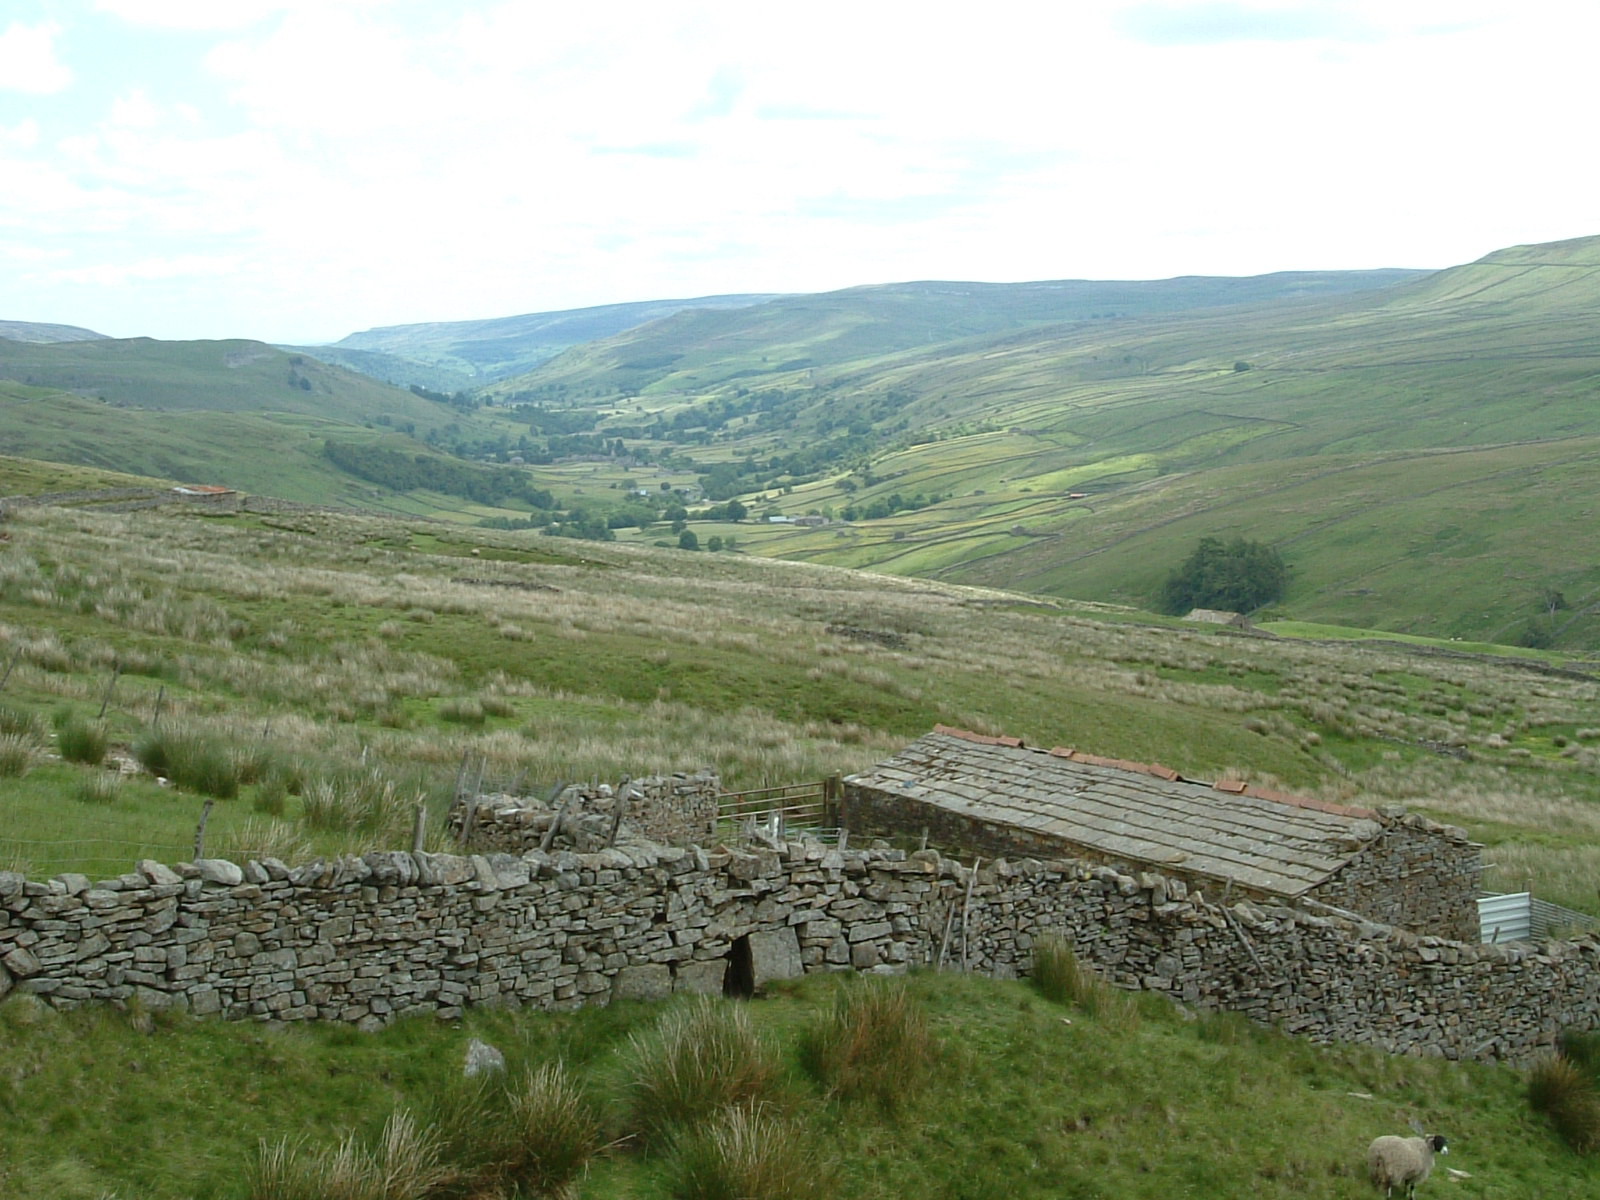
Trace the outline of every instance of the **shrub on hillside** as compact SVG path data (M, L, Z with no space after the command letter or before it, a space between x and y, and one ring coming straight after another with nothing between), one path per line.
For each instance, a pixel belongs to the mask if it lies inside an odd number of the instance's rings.
M833 1094L845 1099L870 1098L889 1110L924 1081L934 1062L936 1049L923 1008L909 993L903 980L865 978L848 982L839 990L830 1009L809 1025L800 1036L800 1060L807 1071Z

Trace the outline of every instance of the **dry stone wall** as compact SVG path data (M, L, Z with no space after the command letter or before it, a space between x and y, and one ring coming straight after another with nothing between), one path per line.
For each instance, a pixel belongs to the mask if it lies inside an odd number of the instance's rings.
M458 844L472 851L516 854L553 846L591 852L620 841L644 840L673 846L708 845L715 839L721 789L719 776L709 771L626 780L614 787L609 784L571 785L549 800L504 794L474 796L455 803L449 817L449 829ZM556 837L548 836L551 825L560 821Z
M1406 929L1466 941L1479 939L1479 917L1476 903L1482 876L1481 849L1456 828L1437 824L1419 815L1385 810L1383 832L1335 876L1314 890L1313 897L1327 904L1349 909L1367 918Z
M1417 933L1472 940L1478 937L1477 895L1481 871L1481 851L1461 829L1440 824L1398 808L1382 814L1381 833L1356 853L1346 866L1308 894L1320 902ZM943 806L848 783L843 788L842 819L852 836L889 837L926 830L931 842L949 850L1000 856L1048 858L1073 855L1126 871L1142 869L1141 865L1094 854L1054 836L1011 823L988 821ZM1192 887L1216 886L1214 881L1166 867L1168 874ZM1268 901L1271 897L1236 885L1235 894Z
M1600 1028L1600 941L1484 947L1413 935L1387 926L1244 901L1225 906L1164 875L1133 875L1077 861L992 863L977 873L932 851L845 850L805 843L714 851L633 843L594 853L447 855L384 853L297 866L205 860L173 869L150 861L111 881L64 875L44 882L0 872L0 993L21 988L62 1007L101 1000L181 1007L231 1018L341 1020L372 1028L408 1012L454 1017L470 1004L504 1004L553 1009L682 991L715 992L816 970L898 971L943 963L1001 977L1025 973L1039 937L1058 934L1121 985L1155 990L1193 1007L1234 1009L1302 1036L1462 1058L1527 1060L1567 1027Z

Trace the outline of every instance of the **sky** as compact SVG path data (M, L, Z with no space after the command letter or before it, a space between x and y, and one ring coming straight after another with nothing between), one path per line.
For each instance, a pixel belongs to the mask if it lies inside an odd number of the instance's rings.
M1591 0L1098 0L948 4L887 0L771 5L741 0L601 0L589 5L485 0L8 0L0 10L0 318L84 326L109 335L320 343L380 325L487 318L629 301L754 292L811 292L902 280L1136 279L1386 267L1446 268L1507 246L1600 234L1600 170L1594 150L1593 48L1600 43L1600 7Z

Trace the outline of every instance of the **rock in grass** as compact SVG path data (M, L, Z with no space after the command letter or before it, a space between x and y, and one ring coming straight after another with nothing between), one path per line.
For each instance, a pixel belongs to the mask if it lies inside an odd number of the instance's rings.
M496 1048L474 1037L467 1046L464 1065L464 1075L470 1079L494 1071L503 1071L505 1067L504 1055Z

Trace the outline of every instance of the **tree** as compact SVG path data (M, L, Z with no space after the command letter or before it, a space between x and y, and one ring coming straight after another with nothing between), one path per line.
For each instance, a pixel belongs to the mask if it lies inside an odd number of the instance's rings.
M1161 605L1166 612L1180 615L1196 608L1212 608L1246 613L1283 597L1287 583L1287 568L1278 552L1270 546L1238 537L1229 542L1209 537L1202 539L1187 560L1167 578L1161 590Z
M699 549L699 541L695 531L686 528L680 535L678 541L678 547L683 550L695 551Z

